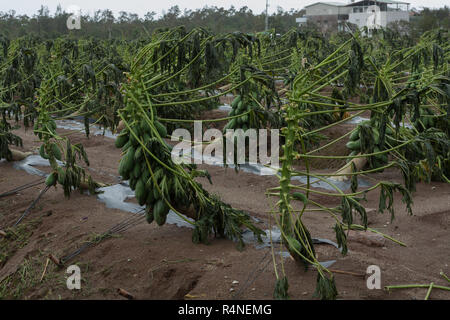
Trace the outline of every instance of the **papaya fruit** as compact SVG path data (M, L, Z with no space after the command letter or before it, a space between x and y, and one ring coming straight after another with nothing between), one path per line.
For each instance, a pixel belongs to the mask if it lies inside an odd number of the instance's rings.
M155 121L154 123L157 130L159 134L162 138L165 138L167 135L167 131L166 127L159 122L160 121Z
M135 149L131 145L127 152L123 157L122 160L124 161L123 168L124 171L129 172L132 170L134 163L134 159Z
M168 206L162 198L155 203L153 210L154 218L158 225L161 226L165 224L169 211L169 207Z
M64 185L65 181L66 175L64 171L61 167L58 167L57 171L58 173L58 178L57 180L59 184Z
M146 209L146 215L145 215L147 223L150 224L154 221L154 215L150 208L149 207L147 211Z
M303 202L305 204L307 204L308 199L307 198L305 194L298 192L294 192L292 195L292 196L295 200L299 200Z
M126 134L122 134L118 136L115 142L116 149L117 148L121 148L125 146L125 145L129 140L129 136Z
M49 159L48 155L46 154L44 144L40 146L39 153L41 157L45 159Z
M349 141L346 145L347 148L354 151L357 150L359 150L361 147L361 140L357 139L359 140L353 141Z
M145 204L147 199L147 193L144 181L141 179L139 179L136 184L135 193L136 198L138 202L141 206Z
M56 184L57 180L57 174L54 172L52 172L52 173L48 175L45 181L45 184L50 187L50 186L54 186Z
M350 142L351 141L355 141L359 139L359 127L355 129L349 137Z
M56 145L58 144L53 143L49 146L51 146L51 151L53 155L57 160L61 160L62 158L61 152L58 146Z
M231 104L231 106L234 110L236 108L241 100L241 96L239 95L235 97Z

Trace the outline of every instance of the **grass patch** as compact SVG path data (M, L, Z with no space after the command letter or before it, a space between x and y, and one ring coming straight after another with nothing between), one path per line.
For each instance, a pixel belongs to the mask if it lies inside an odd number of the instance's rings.
M66 267L59 268L50 262L45 272L44 272L47 256L45 253L41 252L36 256L24 260L15 273L5 278L0 284L0 300L20 300L37 299L50 300L68 298L76 299L89 297L94 291L87 276L91 268L90 263L75 263L80 267L81 273L81 290L69 290L67 287L67 280L70 274L66 273Z
M10 257L14 255L16 251L26 246L35 229L42 223L42 218L36 218L36 219L25 222L15 227L12 227L4 231L8 234L4 238L0 238L0 268L4 266Z
M57 273L58 269L52 265L48 266L45 274L42 277L46 261L46 255L41 252L36 256L24 260L15 273L12 274L0 282L0 299L45 299L49 297L55 289L61 288L66 285L63 277Z

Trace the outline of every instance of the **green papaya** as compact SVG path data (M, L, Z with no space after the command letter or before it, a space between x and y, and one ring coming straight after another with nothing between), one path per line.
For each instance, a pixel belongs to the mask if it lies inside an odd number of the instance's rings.
M298 192L294 192L292 195L292 196L294 199L302 201L305 204L307 204L308 200L305 194Z
M57 180L57 174L54 172L52 172L52 173L48 175L45 181L45 184L50 187L50 186L54 186L56 184Z
M234 99L231 104L231 106L233 109L236 108L241 100L241 96L239 95L237 95Z
M387 135L392 135L390 136L394 135L395 132L390 127L386 127L386 131L385 131Z
M61 160L62 158L61 152L58 146L56 145L58 144L52 143L51 146L51 151L53 155L57 160Z
M115 144L116 148L120 148L124 147L127 142L129 141L129 137L128 134L122 134L118 136L115 142Z
M136 185L138 181L138 179L133 178L135 177L130 176L129 182L130 188L134 191L136 189Z
M122 151L125 152L132 146L131 140L128 140L122 148Z
M161 226L165 224L169 211L169 207L163 199L159 199L155 204L153 208L153 210L154 218L158 225Z
M148 206L148 209L146 211L146 216L145 214L146 220L150 225L154 220L154 215L150 208Z
M159 134L162 138L165 138L167 135L167 131L166 127L159 122L160 121L155 121L154 123L157 130Z
M124 164L123 170L127 172L130 172L133 168L134 164L134 160L135 148L132 146L130 146L130 147L125 155L124 155L122 159L124 162L123 166Z
M146 183L147 186L147 181L148 181L150 177L150 173L147 168L146 165L147 164L144 164L144 168L142 173L142 177L143 181Z
M139 179L141 175L141 167L140 162L135 162L135 164L132 171L133 176L137 179Z
M142 151L143 151L142 147L140 146L138 146L135 152L134 156L134 160L136 160L136 161L140 159L143 153Z
M359 139L355 141L349 141L346 145L347 148L351 150L360 150L361 146L361 140Z
M150 190L147 195L146 204L149 206L153 206L153 205L155 202L154 193L149 189ZM147 186L146 184L146 188L148 188Z
M302 250L302 246L298 240L288 235L286 235L285 238L287 240L289 248L289 251L291 251L298 255Z
M130 140L131 144L133 147L137 147L139 144L139 142L136 137L132 134L130 136Z
M64 170L60 167L59 166L57 170L58 174L58 179L57 179L59 184L64 185L65 183L66 174L65 174Z
M153 190L154 199L157 200L159 200L161 198L160 193L157 187L154 187Z
M147 133L144 133L143 138L143 143L146 144L150 141L152 140L152 139L149 133L145 132Z
M355 129L349 137L350 142L351 141L355 141L359 139L359 131L360 133L359 127Z
M45 149L44 144L42 144L39 150L39 153L41 157L45 159L49 159L48 155L45 153Z
M151 132L151 130L150 126L145 118L144 118L141 120L140 127L142 133Z
M141 179L139 179L136 184L135 193L136 198L139 204L140 205L144 205L147 199L147 193L144 181Z
M376 128L372 128L372 132L374 141L375 144L379 144L380 142L380 136L379 132Z

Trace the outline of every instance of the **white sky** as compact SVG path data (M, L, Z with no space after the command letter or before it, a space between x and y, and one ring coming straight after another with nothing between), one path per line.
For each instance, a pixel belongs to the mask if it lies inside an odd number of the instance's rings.
M62 8L66 9L73 5L79 6L84 14L88 13L92 14L96 9L111 9L117 17L117 12L124 11L139 14L142 18L148 11L155 11L159 16L163 10L166 10L175 5L179 5L181 10L188 9L197 9L206 6L212 6L223 7L227 9L233 4L237 9L246 6L253 10L254 13L260 13L265 10L265 0L212 0L208 1L204 0L187 0L183 1L169 0L66 0L0 0L0 11L6 12L10 10L14 10L19 14L26 14L30 16L36 13L40 6L45 5L50 9L50 13L53 14L58 4L61 4ZM300 9L307 5L317 2L317 0L269 0L270 7L269 8L270 12L275 12L278 6L286 10L290 10L291 8ZM402 0L410 2L412 7L419 8L423 6L433 8L442 7L446 5L450 7L450 0ZM346 3L350 0L332 0L332 1Z

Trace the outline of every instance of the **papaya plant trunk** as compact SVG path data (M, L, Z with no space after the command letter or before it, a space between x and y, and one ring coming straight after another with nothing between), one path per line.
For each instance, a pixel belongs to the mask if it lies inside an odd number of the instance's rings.
M339 174L339 176L336 176L332 178L338 181L343 181L348 180L350 176L349 176L352 172L352 164L354 164L356 169L356 171L361 171L364 167L367 164L368 160L366 157L354 158L348 163L344 166L335 172L335 174Z

